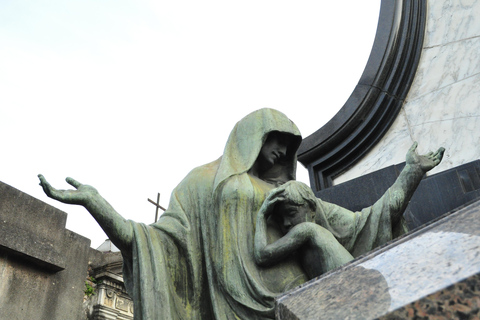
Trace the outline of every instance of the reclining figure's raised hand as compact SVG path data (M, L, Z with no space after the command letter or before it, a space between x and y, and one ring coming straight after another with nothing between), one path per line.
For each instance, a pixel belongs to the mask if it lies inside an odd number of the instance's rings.
M395 221L400 218L409 202L414 192L418 186L425 173L432 169L440 163L443 157L445 150L443 147L439 148L435 153L431 152L424 155L420 155L415 151L419 143L415 142L413 144L406 154L406 165L395 182L386 194L390 194L393 201L389 201L392 220Z
M415 142L408 151L406 157L406 164L408 165L415 166L422 170L425 173L432 169L440 163L443 157L445 150L443 147L439 148L435 153L431 152L424 155L420 155L415 151L419 143Z

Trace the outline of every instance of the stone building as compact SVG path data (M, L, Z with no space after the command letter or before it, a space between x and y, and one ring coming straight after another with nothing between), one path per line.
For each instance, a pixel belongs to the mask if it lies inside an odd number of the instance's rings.
M126 293L123 283L122 272L122 258L120 253L108 240L97 250L90 248L90 240L65 229L67 214L0 181L0 319L21 320L60 320L73 319L103 320L108 319L122 320L133 319L133 303Z
M88 320L98 320L102 319L117 320L129 320L133 319L133 302L126 292L124 285L122 274L122 268L123 260L121 254L118 249L112 244L110 240L107 240L96 250L91 249L90 256L89 275L89 279L94 290L94 294L87 297L84 302L85 311Z
M0 319L20 320L31 319L46 320L85 319L82 301L84 294L90 248L90 240L65 229L67 214L6 184L0 183Z

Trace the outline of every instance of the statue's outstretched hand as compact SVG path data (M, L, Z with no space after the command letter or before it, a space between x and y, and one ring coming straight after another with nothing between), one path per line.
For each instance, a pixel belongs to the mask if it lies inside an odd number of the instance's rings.
M70 177L66 178L67 183L76 188L76 190L58 190L54 188L48 183L43 175L39 174L40 184L47 196L58 201L69 204L74 204L83 205L87 204L89 200L93 199L94 196L98 195L98 191L94 188L88 185L84 185Z
M424 155L419 155L416 151L418 144L417 142L414 142L412 146L407 153L406 157L406 161L407 165L416 166L421 169L425 173L432 169L440 163L443 157L445 150L443 147L439 148L435 153L431 152Z

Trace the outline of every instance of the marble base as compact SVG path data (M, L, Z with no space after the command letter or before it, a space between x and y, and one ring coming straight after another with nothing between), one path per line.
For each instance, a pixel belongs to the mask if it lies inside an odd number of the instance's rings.
M460 312L464 314L478 313L480 266L480 200L450 215L348 264L285 294L277 299L277 319L374 319L378 318L391 319L403 319L416 314L426 314L447 316L448 312Z
M419 300L411 303L379 318L383 320L422 319L477 319L480 314L480 273L466 279Z

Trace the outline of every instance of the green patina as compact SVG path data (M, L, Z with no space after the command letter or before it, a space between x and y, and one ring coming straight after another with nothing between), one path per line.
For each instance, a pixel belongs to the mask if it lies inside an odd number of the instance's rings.
M274 319L274 297L308 280L305 271L292 254L267 267L263 267L256 263L254 255L254 242L257 213L271 190L295 178L296 164L296 151L301 141L299 130L284 114L271 109L261 109L247 116L236 124L229 137L222 157L212 163L193 169L173 191L168 208L156 224L148 225L124 220L95 190L72 179L66 180L78 190L54 190L41 175L41 184L48 196L63 202L83 205L95 218L110 238L121 249L124 259L124 276L126 287L135 304L135 319ZM440 162L443 152L428 155L428 160L416 155L414 146L409 152L406 167L397 181L381 199L371 207L355 213L335 205L318 200L315 222L326 229L354 257L366 252L392 238L392 226L398 222L405 207L424 173ZM262 154L273 136L285 138L286 149L280 149L270 158ZM266 225L266 241L271 244L285 236L276 224L272 222Z

